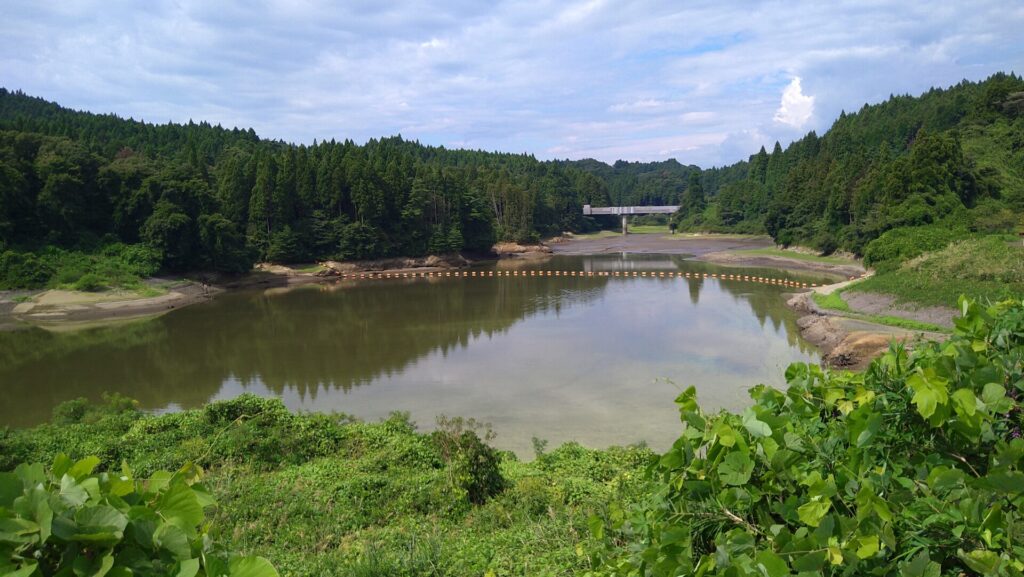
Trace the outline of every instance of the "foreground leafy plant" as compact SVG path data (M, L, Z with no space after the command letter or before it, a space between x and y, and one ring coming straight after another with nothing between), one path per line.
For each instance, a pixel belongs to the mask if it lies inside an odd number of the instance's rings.
M12 472L0 473L0 574L13 577L66 576L124 577L131 575L190 577L277 577L277 572L267 560L257 557L228 556L210 537L205 511L215 505L214 500L199 482L203 471L191 464L174 473L158 472L146 480L136 480L125 464L120 473L108 472L93 474L101 460L91 456L74 463L64 454L58 456L48 470L41 464L22 464Z
M593 555L605 574L666 576L693 575L782 577L790 574L936 576L973 574L1017 577L1024 569L1024 524L1019 513L1024 500L1024 442L1021 438L1020 394L1024 389L1024 304L1010 301L987 310L962 298L955 336L945 343L930 343L909 354L899 345L861 374L830 374L813 365L791 365L786 392L759 385L750 392L756 404L741 414L704 415L692 387L676 399L685 428L682 435L650 470L654 490L646 503L627 513L593 520L592 530L601 545Z

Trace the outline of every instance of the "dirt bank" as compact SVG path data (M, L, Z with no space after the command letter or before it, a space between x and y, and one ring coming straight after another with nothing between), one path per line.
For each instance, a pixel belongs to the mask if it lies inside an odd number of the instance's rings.
M499 258L504 258L515 257L520 258L543 257L552 253L552 249L543 243L523 245L518 243L506 242L499 242L492 247L491 252Z
M215 279L210 282L226 289L235 289L261 287L266 288L286 287L327 281L340 275L362 272L383 272L388 273L415 272L432 272L457 269L471 265L471 261L457 254L413 258L393 258L362 261L325 261L305 266L290 266L267 263L258 263L252 272L239 278Z
M811 297L814 290L793 295L786 304L803 315L797 321L802 337L822 351L822 363L829 367L852 370L863 370L873 360L887 351L891 341L904 342L909 349L922 340L946 340L948 334L913 330L888 326L843 316L839 313L818 307ZM826 293L845 283L819 288Z
M715 252L732 250L762 248L774 246L770 237L718 235L698 235L630 234L594 238L576 237L569 240L552 244L554 254L579 255L625 253L654 254L682 254L700 256Z
M416 258L398 258L351 262L326 261L303 267L294 267L265 263L257 264L252 272L241 276L228 276L212 273L191 274L192 280L154 278L144 281L151 292L161 292L154 296L146 296L146 292L115 290L88 292L61 290L33 291L0 291L0 330L17 330L27 323L50 329L63 328L90 327L105 323L156 315L210 299L223 291L250 288L281 288L328 281L342 274L365 271L382 272L443 271L468 266L471 262L457 254Z
M839 264L770 255L761 255L737 253L730 251L719 251L701 255L698 260L729 266L783 268L788 270L821 272L835 275L842 278L858 277L865 273L865 269L857 263Z
M157 315L185 306L210 299L222 289L197 282L156 278L147 280L148 290L162 293L152 297L135 291L113 290L98 292L85 292L62 290L54 290L14 295L7 293L0 295L0 329L17 329L23 322L47 327L59 325L65 327L81 324L91 326L102 320L118 320Z

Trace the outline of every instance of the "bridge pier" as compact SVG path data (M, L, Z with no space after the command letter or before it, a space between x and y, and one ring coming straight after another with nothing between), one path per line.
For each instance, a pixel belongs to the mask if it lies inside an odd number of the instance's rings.
M679 208L679 206L636 206L614 207L599 207L595 208L588 204L582 206L582 213L587 216L600 215L618 215L622 217L622 235L628 234L628 215L643 214L674 214Z

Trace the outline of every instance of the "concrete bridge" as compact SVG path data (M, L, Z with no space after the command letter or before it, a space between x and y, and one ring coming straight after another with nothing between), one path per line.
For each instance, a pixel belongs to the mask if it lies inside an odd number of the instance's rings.
M622 217L622 230L623 234L627 234L628 230L628 224L627 220L629 215L656 214L674 214L679 208L679 206L633 206L611 207L591 207L591 205L583 205L583 214L588 216L595 215L618 215Z

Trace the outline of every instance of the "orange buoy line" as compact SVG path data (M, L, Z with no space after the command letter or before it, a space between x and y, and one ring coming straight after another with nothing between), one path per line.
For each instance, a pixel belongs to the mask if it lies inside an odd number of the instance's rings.
M726 273L663 271L588 271L566 270L494 271L471 271L458 270L454 271L408 272L364 272L340 274L338 278L342 280L369 280L421 278L474 278L545 277L593 277L660 278L713 279L746 282L798 288L811 288L819 286L819 284L780 278L774 278ZM852 276L848 280L855 280L866 275Z

